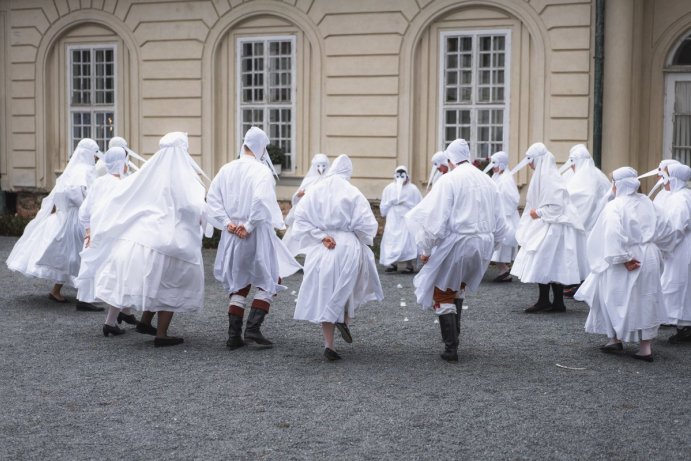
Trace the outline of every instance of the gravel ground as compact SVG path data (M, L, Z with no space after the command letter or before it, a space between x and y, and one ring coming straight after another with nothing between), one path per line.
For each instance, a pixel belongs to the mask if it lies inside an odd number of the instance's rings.
M230 352L225 347L227 325L226 296L212 275L214 251L206 250L206 309L200 314L176 315L170 333L186 338L183 346L155 349L151 337L137 334L130 326L125 336L104 338L101 331L104 314L77 312L72 304L59 305L46 299L50 283L9 272L2 263L0 342L0 458L7 459L327 459L677 459L691 452L690 345L672 346L666 341L673 331L665 328L654 344L655 363L644 363L625 356L608 356L597 351L604 338L583 333L588 307L568 300L565 314L526 315L521 311L535 301L537 287L516 282L501 284L483 283L478 294L470 296L463 314L459 365L445 363L438 356L443 346L434 316L415 306L411 275L381 273L386 301L363 307L351 328L355 341L349 346L338 339L337 347L345 359L332 364L323 361L319 326L291 320L301 274L287 279L288 290L277 299L262 331L277 344L272 350L242 349ZM16 239L0 236L0 257L4 262ZM72 300L76 292L66 289L65 294ZM487 279L497 275L491 267Z

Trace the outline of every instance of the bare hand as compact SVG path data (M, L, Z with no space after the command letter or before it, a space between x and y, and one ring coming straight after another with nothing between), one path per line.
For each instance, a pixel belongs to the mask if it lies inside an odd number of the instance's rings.
M235 233L237 226L231 223L230 222L227 226L227 231L231 233Z
M301 198L302 197L304 196L305 192L305 191L301 189L297 193L297 197Z
M531 209L530 211L530 215L532 219L539 219L540 217L535 209Z
M85 248L88 248L90 245L90 236L91 235L87 234L84 240Z
M624 263L625 266L628 271L632 271L638 269L641 265L639 261L638 262L635 258L630 261Z
M429 255L421 255L420 257L420 261L422 264L426 264L429 260Z
M247 238L249 234L242 224L235 227L235 235L242 239L246 239Z
M330 250L335 248L336 244L335 240L332 237L328 236L323 239L322 240L323 245L328 249L330 249Z

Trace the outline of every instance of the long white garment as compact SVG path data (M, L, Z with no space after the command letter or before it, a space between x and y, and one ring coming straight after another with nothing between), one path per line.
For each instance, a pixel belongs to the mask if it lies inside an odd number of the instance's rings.
M319 183L310 194L304 196L296 208L294 230L301 247L306 249L305 273L293 318L317 323L324 322L343 322L345 313L353 319L359 307L370 301L382 301L383 293L376 267L374 256L370 248L378 229L378 225L367 200L358 189L347 181L353 168L347 156L340 156L334 163L328 177ZM337 242L334 249L326 249L321 240L330 235ZM345 173L338 173L341 168L345 169Z
M37 277L74 287L80 264L79 253L82 249L84 234L78 220L78 210L94 178L94 156L99 153L97 144L92 139L83 139L71 157L63 173L57 180L55 186L49 195L43 199L41 207L35 218L27 225L22 236L17 242L6 261L9 269L20 272L28 276Z
M487 175L469 163L463 163L438 179L429 194L405 216L407 226L412 234L420 251L431 257L414 279L415 292L418 304L427 309L432 309L434 288L458 291L462 283L466 283L466 292L472 292L476 290L489 264L495 245L504 240L507 229L496 185Z
M580 283L588 275L589 269L585 251L586 235L580 219L571 203L563 180L558 173L554 157L540 142L530 147L525 157L534 163L535 169L528 190L525 209L520 219L515 238L520 246L510 274L517 276L522 282L547 284L553 282L567 285ZM534 220L530 215L530 209L535 209L540 217Z
M278 283L279 277L287 277L301 268L292 257L289 251L276 235L274 228L284 228L281 212L276 199L275 184L271 171L253 157L244 155L223 166L210 185L207 197L207 213L211 222L221 231L221 237L216 256L214 267L214 277L222 283L227 293L233 293L251 284L271 294L275 294L286 288ZM242 239L226 230L229 223L244 226L249 235L246 239Z
M515 258L518 244L515 236L520 218L518 211L518 206L520 199L520 195L514 179L509 171L505 170L500 173L495 173L492 178L497 186L507 227L506 235L503 242L498 244L491 257L491 261L502 263L510 263Z
M661 279L663 299L668 318L666 323L682 326L691 326L691 190L685 187L685 183L671 178L672 183L677 182L673 190L669 191L664 200L664 206L655 205L657 210L669 223L672 229L672 239L668 245L657 244L662 248L663 262L663 270ZM656 198L660 197L661 191Z
M629 195L619 195L605 206L588 239L587 252L591 268L591 272L575 295L575 299L586 302L591 308L585 326L585 332L601 334L627 342L635 342L655 338L659 326L666 318L661 296L660 273L661 264L659 251L653 241L656 236L658 221L653 203L645 196L636 192ZM640 268L629 272L623 264L635 258L641 263Z
M116 307L152 311L195 312L203 309L204 291L204 274L201 247L205 189L198 175L188 152L187 134L175 132L165 135L160 141L160 150L135 174L121 180L112 190L110 200L98 202L91 212L90 225L92 230L90 246L82 252L82 264L79 275L79 290L88 290L89 285L93 285L94 297Z
M421 193L415 185L409 182L401 187L399 195L395 182L386 186L382 194L380 205L381 214L386 220L380 248L380 264L387 266L397 262L407 261L417 259L417 246L405 223L404 215L422 200Z
M611 183L605 174L599 169L595 165L587 150L581 144L572 149L571 159L572 163L575 167L575 173L567 180L567 189L570 199L582 221L587 235L594 225L602 209L607 202L607 194L611 188ZM574 152L579 146L581 146L581 150Z
M286 217L285 221L287 228L282 239L283 242L293 256L295 256L300 253L299 245L294 236L291 228L294 220L294 211L301 198L307 193L307 190L313 188L319 181L323 179L329 164L328 157L324 154L315 154L312 160L311 166L308 172L303 179L299 188L293 195L291 199L291 208Z
M106 175L96 178L90 187L89 192L79 209L79 222L83 230L91 230L91 216L96 206L106 206L105 202L109 200L120 182L120 178L108 173L106 169ZM92 302L96 301L95 290L93 283L93 278L86 279L82 278L78 283L79 289L77 295L78 300L86 302ZM124 167L124 154L123 156L122 166Z

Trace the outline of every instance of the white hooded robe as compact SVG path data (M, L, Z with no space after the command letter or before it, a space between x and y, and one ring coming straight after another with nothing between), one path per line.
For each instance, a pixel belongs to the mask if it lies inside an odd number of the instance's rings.
M397 186L395 182L386 186L382 194L380 205L381 214L386 220L380 247L380 264L388 266L397 262L413 260L417 258L417 247L414 240L405 223L404 215L422 200L421 193L415 185L409 181L401 186L399 197Z
M305 272L294 315L295 320L305 320L316 323L326 322L335 323L344 321L344 314L353 319L359 307L370 301L382 301L383 293L377 271L373 251L367 246L372 244L378 228L378 224L367 200L358 189L349 182L352 171L352 164L347 156L342 155L335 160L326 176L310 193L305 195L295 209L294 236L306 251ZM327 249L321 241L329 235L337 242L335 248Z

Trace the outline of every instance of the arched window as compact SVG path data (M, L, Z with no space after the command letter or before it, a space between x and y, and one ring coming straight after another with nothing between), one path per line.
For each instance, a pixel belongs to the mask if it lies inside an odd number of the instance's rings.
M665 97L664 132L664 158L672 158L688 165L691 163L691 33L679 42L675 50L671 53L672 57L668 68L669 72L666 76Z

